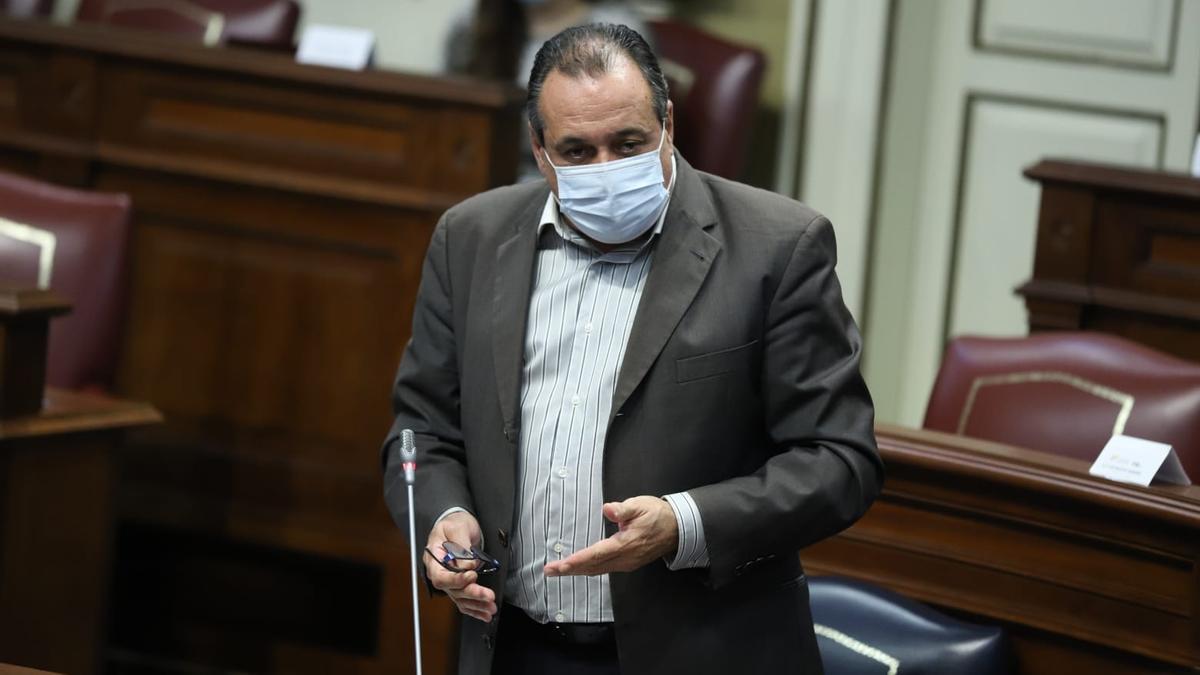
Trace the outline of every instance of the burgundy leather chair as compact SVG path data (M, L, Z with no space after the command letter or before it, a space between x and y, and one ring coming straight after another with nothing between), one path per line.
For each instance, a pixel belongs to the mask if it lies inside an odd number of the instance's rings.
M131 203L127 195L94 193L58 187L0 171L0 282L50 287L73 304L72 312L51 322L48 361L47 384L72 389L110 389L116 368L125 295L125 267Z
M1192 481L1200 480L1200 366L1115 336L1094 332L1048 332L1024 338L959 337L950 342L930 398L924 422L925 428L980 438L1093 461L1113 433L1122 433L1173 445Z
M281 49L293 49L295 31L300 15L300 5L294 0L81 0L76 16L76 20L98 22L194 37L209 43L235 43Z
M765 57L760 50L725 41L697 28L676 21L665 20L650 22L662 67L667 78L677 113L675 117L675 144L695 168L731 179L739 178L743 170L765 65Z
M45 17L49 16L53 13L54 5L54 0L0 0L0 14L4 14L21 18L40 17Z

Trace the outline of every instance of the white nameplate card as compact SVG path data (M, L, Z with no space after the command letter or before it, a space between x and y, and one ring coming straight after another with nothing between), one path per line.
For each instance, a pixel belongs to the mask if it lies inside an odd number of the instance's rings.
M1200 178L1200 134L1198 134L1196 140L1193 152L1191 171L1191 176Z
M353 70L363 70L370 64L375 43L375 37L372 31L358 28L324 25L308 25L303 32L296 55L296 60L301 63Z
M1116 481L1148 486L1152 480L1178 485L1191 485L1174 449L1169 445L1125 435L1114 435L1107 443L1090 469L1090 474Z

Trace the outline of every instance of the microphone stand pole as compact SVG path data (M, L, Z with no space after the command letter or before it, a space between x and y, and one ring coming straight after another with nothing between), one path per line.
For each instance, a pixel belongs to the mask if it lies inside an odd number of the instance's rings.
M416 451L413 431L405 429L401 434L403 466L407 488L409 531L410 556L412 583L412 603L416 669L416 675L422 675L421 633L418 600L418 573L417 569L418 561L415 522L414 491L416 460Z

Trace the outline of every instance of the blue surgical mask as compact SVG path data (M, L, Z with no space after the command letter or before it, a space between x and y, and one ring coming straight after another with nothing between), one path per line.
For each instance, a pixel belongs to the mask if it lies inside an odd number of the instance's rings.
M617 244L632 241L650 229L660 216L669 194L664 185L664 177L660 155L665 135L665 122L658 149L631 157L602 163L573 166L558 166L553 164L545 151L546 159L556 172L558 184L558 202L562 211L583 234L596 241L607 244Z

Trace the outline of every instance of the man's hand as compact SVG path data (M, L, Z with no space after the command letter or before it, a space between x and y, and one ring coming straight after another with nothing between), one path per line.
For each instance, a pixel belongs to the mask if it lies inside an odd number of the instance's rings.
M669 503L659 497L639 496L624 501L603 504L603 515L610 521L618 524L619 529L617 533L562 560L549 562L543 569L547 577L574 575L594 576L607 573L632 571L666 555L675 553L678 543L678 530L674 512Z
M485 622L490 621L497 611L494 591L477 583L478 575L475 571L456 573L445 569L435 560L431 560L426 553L424 558L427 576L433 586L447 594L453 601L461 613ZM433 528L428 539L427 548L440 558L446 554L441 545L448 541L468 549L473 545L479 545L482 541L482 534L478 522L471 514L464 512L455 512L440 520Z

